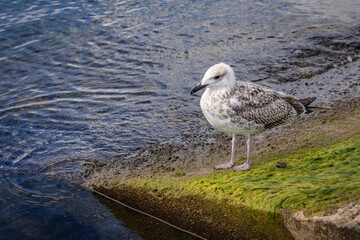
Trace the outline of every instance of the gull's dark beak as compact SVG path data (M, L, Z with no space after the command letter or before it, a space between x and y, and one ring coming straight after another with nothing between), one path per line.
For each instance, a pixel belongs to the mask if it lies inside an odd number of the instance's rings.
M191 89L190 94L191 95L200 90L206 87L207 85L208 87L208 84L204 85L201 85L201 82L199 83L194 87Z

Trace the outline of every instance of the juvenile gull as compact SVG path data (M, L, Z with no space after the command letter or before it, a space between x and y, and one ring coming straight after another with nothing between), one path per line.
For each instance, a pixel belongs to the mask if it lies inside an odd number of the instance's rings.
M250 160L250 136L256 133L262 132L280 125L292 122L297 116L311 112L309 105L317 98L313 97L304 99L298 99L293 96L287 95L253 83L236 81L234 72L230 66L223 63L219 63L209 68L206 72L202 80L190 91L190 95L206 87L206 89L201 98L200 104L203 114L210 124L217 129L233 135L232 144L231 160L227 163L215 166L214 169L227 169L232 168L236 171L247 170L251 169ZM237 141L237 135L243 135L247 136L247 159L246 163L235 167L235 148Z

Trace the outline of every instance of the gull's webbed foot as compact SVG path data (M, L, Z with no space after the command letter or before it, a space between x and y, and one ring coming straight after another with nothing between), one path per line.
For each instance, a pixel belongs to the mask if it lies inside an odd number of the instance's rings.
M251 166L249 163L247 163L237 166L233 167L233 168L235 172L238 171L245 171L250 170Z
M227 163L214 166L214 169L217 170L228 169L232 168L235 164L235 162L229 162Z

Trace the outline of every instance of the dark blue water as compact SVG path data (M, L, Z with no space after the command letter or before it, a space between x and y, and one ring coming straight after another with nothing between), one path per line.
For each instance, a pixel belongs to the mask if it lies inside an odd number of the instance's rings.
M188 97L189 90L212 64L223 61L233 65L241 80L278 84L325 71L334 66L344 63L349 56L356 59L358 49L360 1L352 0L340 4L336 1L227 1L58 1L0 1L0 239L170 239L192 239L192 237L124 209L122 213L117 212L79 185L82 165L96 160L105 162L142 149L150 144L165 141L179 134L190 125L200 124L194 113L199 113L198 99ZM152 227L154 235L142 229Z

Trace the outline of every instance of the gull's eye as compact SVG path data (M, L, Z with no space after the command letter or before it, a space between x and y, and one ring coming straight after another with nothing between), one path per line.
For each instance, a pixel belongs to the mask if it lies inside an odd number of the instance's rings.
M216 80L220 78L220 76L218 75L213 78L216 79Z

